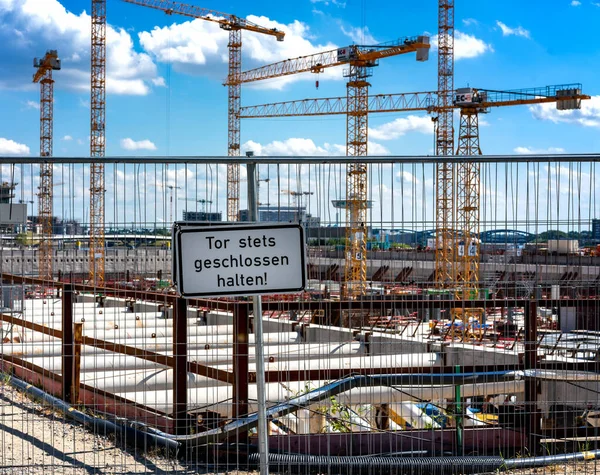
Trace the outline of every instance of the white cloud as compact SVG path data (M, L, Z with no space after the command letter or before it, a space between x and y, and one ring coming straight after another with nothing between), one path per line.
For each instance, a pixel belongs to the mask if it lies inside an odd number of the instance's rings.
M455 30L454 47L454 59L456 60L474 58L488 52L493 52L494 50L491 44L486 43L482 40L472 35L467 34L457 30ZM437 50L438 46L438 35L434 35L431 39L432 50Z
M24 87L22 79L25 73L30 74L31 62L23 59L43 55L45 44L57 49L62 59L62 70L56 74L61 78L56 86L85 91L89 90L90 84L89 68L90 64L90 16L85 12L76 14L69 11L57 0L0 0L0 22L4 26L0 32L0 41L13 58L4 58L6 67L0 66L0 87L11 88L34 87L28 83ZM152 83L158 79L156 66L148 54L135 52L131 35L124 30L107 25L107 74L106 87L108 93L142 95L148 94Z
M311 139L303 138L290 138L283 141L274 141L264 145L250 140L242 145L242 150L247 151L253 151L256 156L275 156L279 155L284 156L344 156L346 153L346 145L325 143L321 146L315 144ZM369 155L385 155L390 153L384 146L377 143L369 142L368 147Z
M228 57L228 33L220 28L217 24L199 19L185 21L160 28L156 26L152 31L139 33L140 45L158 61L172 64L175 70L189 74L209 76L219 80L226 80ZM310 31L306 24L296 21L286 25L273 21L266 17L250 15L246 19L267 28L276 28L285 32L284 42L278 42L274 37L243 31L243 62L245 70L287 59L335 49L336 45L331 43L315 44L310 38ZM315 80L314 74L307 73L302 75L295 75L257 83L258 87L280 89L284 84L302 79ZM320 74L320 79L331 78L343 80L341 72L338 68L329 68Z
M343 34L351 39L355 44L370 45L374 45L379 43L371 34L367 26L363 28L359 27L349 27L347 30L342 24L340 27Z
M24 144L21 144L12 140L0 137L0 155L17 155L15 156L30 155L30 150L28 146Z
M65 141L72 141L73 139L73 137L69 135L65 135L62 140Z
M421 116L409 115L406 117L398 118L391 122L389 122L373 128L369 128L369 136L378 140L392 140L411 132L417 132L425 134L430 134L434 132L433 123L430 117L426 116Z
M130 138L125 138L120 141L122 149L129 150L156 150L157 148L155 144L149 140L134 141Z
M600 128L600 94L588 100L581 100L581 109L573 110L556 110L556 104L552 103L540 104L528 106L534 118L541 120L549 120L555 123L573 123L588 127L593 127Z
M28 100L26 103L27 108L33 109L40 110L40 107L39 102Z
M513 28L509 27L501 21L495 21L502 31L503 36L508 36L512 35L519 36L526 38L530 38L530 32L522 27L520 26Z
M572 6L580 6L581 4L581 2L577 0L572 0L570 4Z
M479 25L479 21L473 18L465 18L467 19L463 19L462 21L465 26L478 25Z
M411 173L407 171L399 171L397 172L396 173L396 177L399 181L403 181L406 183L414 184L416 185L420 184L420 180L414 175Z
M600 2L591 2L591 4L597 7L600 7Z
M545 149L542 149L530 147L519 146L514 149L514 152L518 154L557 154L564 153L566 149L559 147L549 147Z
M331 4L341 8L345 8L346 4L347 3L340 0L310 0L313 4L317 3L321 3L327 6Z

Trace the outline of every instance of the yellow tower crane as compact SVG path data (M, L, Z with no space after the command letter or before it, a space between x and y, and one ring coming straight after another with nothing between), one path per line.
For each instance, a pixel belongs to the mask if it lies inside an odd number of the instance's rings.
M42 59L34 58L34 67L37 69L33 77L33 83L40 83L40 158L52 157L53 153L53 87L54 83L52 71L61 69L61 63L56 50L48 50ZM43 161L40 166L40 181L38 199L39 224L41 225L41 237L39 247L38 269L39 277L46 280L52 280L53 276L52 255L52 226L53 204L53 165L51 161Z
M229 39L228 46L229 50L228 73L226 84L228 88L228 156L235 157L240 156L240 132L239 111L241 103L241 83L239 79L242 69L242 41L241 30L245 30L268 35L275 36L278 41L284 41L285 33L274 28L268 28L260 26L237 16L191 5L165 0L122 0L126 2L163 11L168 14L176 14L218 23L222 29L229 31ZM240 172L240 164L227 164L227 221L237 221L239 212Z
M381 58L416 52L417 61L424 61L428 59L429 46L429 36L419 36L373 46L355 45L283 61L244 72L240 75L240 82L244 83L280 77L304 72L321 73L325 68L342 65L349 66L343 75L348 78L346 101L347 130L346 151L347 157L362 157L367 155L369 84L367 80L372 74L372 69ZM356 159L347 165L346 194L346 246L343 296L355 297L364 293L366 286L367 264L366 260L367 182L367 165Z
M90 168L90 186L89 279L91 284L100 287L104 285L105 259L105 212L104 205L105 181L103 160L105 156L105 108L106 86L106 0L92 0L91 21L91 90L90 110L91 112L90 155L92 162Z
M435 125L436 155L441 157L453 154L454 144L454 135L452 101L454 86L454 0L438 0L438 88L436 114L433 118ZM436 195L435 206L436 236L435 263L435 282L441 287L447 287L455 282L452 248L451 244L454 239L453 231L454 213L454 187L456 180L455 164L440 159L436 164L435 177L435 191Z
M581 100L590 99L589 95L582 94L582 84L567 84L535 88L503 91L465 88L454 91L451 95L449 110L461 109L461 123L457 155L481 155L479 144L478 113L488 112L490 108L520 105L528 105L544 103L556 103L557 108L563 110L580 108ZM448 274L456 277L458 281L458 297L471 297L478 290L480 253L479 240L479 204L480 198L479 165L473 162L459 163L456 187L457 191L458 228L449 224L448 231L452 238L447 244L450 259ZM309 99L242 107L240 113L240 119L283 117L338 115L348 114L348 98L335 97L333 98ZM423 111L436 113L438 109L437 92L417 92L415 93L383 94L370 96L367 105L368 113ZM459 236L462 244L457 246L455 236ZM435 245L441 245L439 239ZM455 183L449 184L454 188Z
M590 99L590 95L582 95L582 84L565 84L560 85L533 88L501 91L497 90L470 88L457 89L453 99L453 105L460 109L460 125L456 155L468 156L481 155L479 140L479 127L478 114L487 113L491 107L497 107L555 102L558 110L581 109L581 99ZM456 192L456 243L451 246L456 256L452 270L456 281L456 297L460 299L478 299L479 281L480 244L479 236L480 230L480 163L465 161L457 163Z

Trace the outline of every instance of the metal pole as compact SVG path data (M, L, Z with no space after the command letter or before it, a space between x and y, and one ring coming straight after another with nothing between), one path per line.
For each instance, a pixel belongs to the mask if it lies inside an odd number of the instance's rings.
M540 415L537 405L537 381L531 377L525 378L525 403L528 416L527 427L529 431L529 450L533 455L537 454L541 426ZM529 304L525 306L525 332L524 355L524 370L533 370L537 369L537 301L531 300Z
M81 364L81 352L83 333L83 323L74 323L74 348L73 352L74 360L73 379L71 397L74 404L78 404L80 401L79 394L80 390Z
M248 308L247 304L236 304L233 311L234 315L233 354L234 381L233 386L234 399L233 414L234 418L240 418L248 413L249 355L249 335ZM245 443L248 441L244 440L241 442Z
M463 406L461 401L462 397L460 384L455 385L455 411L456 433L456 439L457 455L461 456L464 455L463 438ZM460 373L461 369L460 365L457 365L454 367L455 373Z
M72 394L74 362L74 347L73 343L74 339L73 314L73 284L66 284L63 288L62 315L62 386L62 396L64 401L73 404L77 402L72 399Z
M182 435L187 433L187 384L188 380L187 355L187 300L183 298L177 298L176 302L173 309L173 356L174 360L173 375L173 408L174 430L175 434Z
M268 462L268 436L266 412L265 370L264 359L263 334L262 309L262 304L261 295L253 296L254 329L255 335L255 351L257 390L258 408L258 429L260 475L268 475L269 471ZM248 190L248 213L250 222L259 222L258 209L258 198L256 194L256 163L247 163Z

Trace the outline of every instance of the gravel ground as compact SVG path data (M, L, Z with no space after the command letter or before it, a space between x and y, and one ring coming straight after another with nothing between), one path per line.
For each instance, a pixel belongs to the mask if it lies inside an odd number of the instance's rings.
M23 475L43 475L56 474L75 475L144 474L155 473L202 474L225 473L232 475L257 475L251 472L216 470L190 464L183 464L177 460L165 458L159 454L138 453L132 448L117 445L108 438L95 435L81 426L67 420L60 414L28 398L18 391L0 381L0 475L16 474ZM593 462L552 466L543 468L503 472L512 475L550 474L557 475L600 474L600 464Z
M39 475L59 474L78 475L103 474L192 473L209 473L205 467L184 466L176 460L164 458L157 454L141 454L128 447L118 446L108 438L92 434L89 430L67 420L60 414L36 402L4 383L0 383L0 474Z

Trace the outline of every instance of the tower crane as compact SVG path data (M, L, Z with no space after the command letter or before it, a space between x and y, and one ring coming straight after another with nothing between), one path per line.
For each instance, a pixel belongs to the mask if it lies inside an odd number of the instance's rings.
M414 52L418 61L428 60L429 44L429 37L424 36L402 38L396 41L372 46L360 45L353 45L302 57L290 59L244 72L240 75L239 83L244 83L280 77L305 72L320 73L326 68L345 64L348 68L343 75L348 78L346 102L347 128L346 155L350 157L361 157L367 155L368 122L368 89L370 85L367 80L372 74L372 68L378 65L378 59ZM347 167L346 194L346 243L344 280L345 286L343 290L344 296L357 296L363 294L366 288L367 264L366 260L367 176L367 165L357 160L349 163Z
M576 83L505 91L470 88L459 89L453 92L449 110L459 109L461 113L461 126L459 132L457 155L476 155L481 153L479 145L478 114L499 107L548 103L555 103L559 110L580 108L582 100L590 99L590 95L582 94L582 84ZM461 296L472 295L479 282L478 273L480 256L479 241L479 165L474 163L463 163L458 166L457 199L459 215L458 225L464 247L457 247L454 237L456 231L451 225L447 230L452 239L448 244L450 259L448 275L456 276ZM336 115L347 114L347 98L341 97L309 99L243 107L240 111L240 119L261 118ZM435 113L438 107L437 92L424 92L374 95L368 98L368 113L420 111ZM453 257L456 250L457 258Z
M443 157L454 154L454 135L452 101L452 96L454 89L454 0L438 0L438 89L436 114L433 118L435 125L436 155ZM456 278L454 271L453 239L454 207L454 186L456 182L455 164L440 159L435 168L435 190L436 194L435 205L436 238L435 261L435 282L441 287L446 287L455 282Z
M285 32L276 29L263 27L237 16L191 5L165 0L122 0L126 2L163 11L168 14L176 14L218 23L222 29L229 31L229 40L228 45L229 53L227 87L228 85L228 156L235 157L240 156L240 132L239 111L241 103L241 83L239 79L241 73L242 51L242 41L241 30L245 30L268 35L275 36L278 41L284 41ZM240 165L232 163L227 165L227 221L237 221L239 213Z
M33 77L33 83L40 83L40 157L44 158L53 156L53 87L54 83L52 71L61 69L61 62L58 56L57 50L48 50L42 59L34 58L34 65L37 69ZM41 227L41 237L39 247L39 277L46 280L53 280L52 243L53 185L53 165L51 161L46 161L40 164L40 183L38 197L38 206L39 220Z
M104 286L105 256L105 212L104 205L105 181L103 160L105 155L105 111L106 81L106 0L92 0L91 19L91 95L90 108L91 114L90 155L92 162L90 168L90 222L89 241L90 245L89 254L89 279L91 284L95 286Z
M214 203L210 200L203 199L199 199L179 198L179 200L186 201L191 201L195 202L200 203L202 213L206 213L206 204L210 204Z
M160 183L156 184L157 187L163 187L169 189L169 201L170 211L169 222L173 224L173 198L174 190L177 189L182 189L182 187L181 186L171 185L164 185Z

